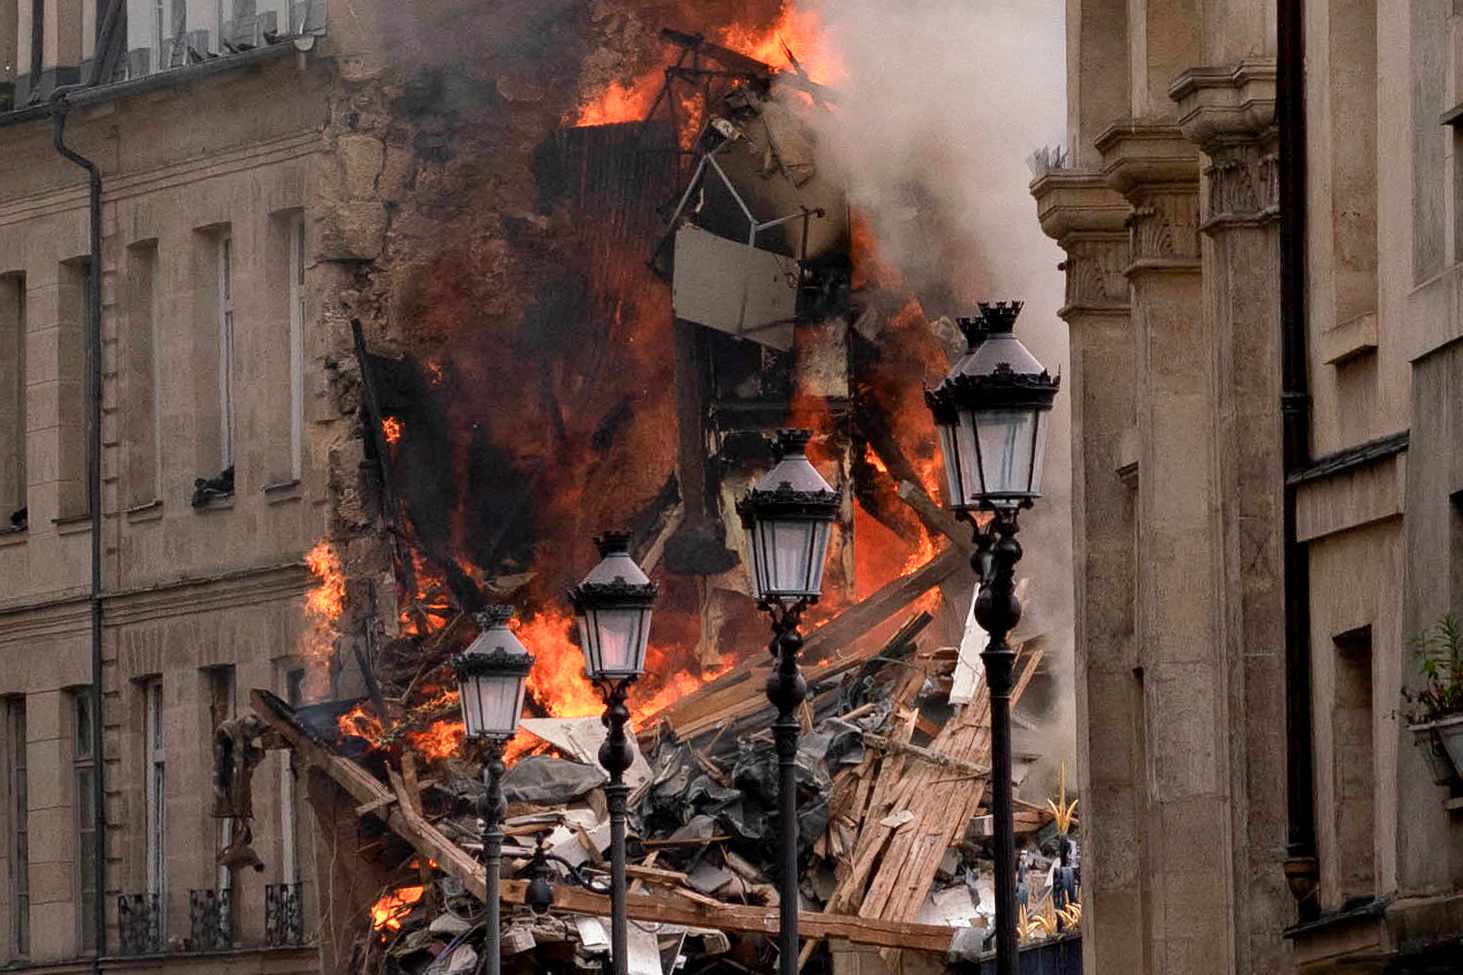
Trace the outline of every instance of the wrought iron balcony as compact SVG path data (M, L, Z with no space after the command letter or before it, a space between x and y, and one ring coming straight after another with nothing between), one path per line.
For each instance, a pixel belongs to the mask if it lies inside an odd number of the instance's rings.
M156 893L119 894L118 905L119 948L122 955L128 956L158 953L163 949L160 899Z
M267 943L272 947L299 946L305 943L302 885L298 883L290 884L268 884L265 890L265 922Z
M226 950L233 947L233 923L231 889L196 889L189 892L190 913L190 946L193 951L205 951Z

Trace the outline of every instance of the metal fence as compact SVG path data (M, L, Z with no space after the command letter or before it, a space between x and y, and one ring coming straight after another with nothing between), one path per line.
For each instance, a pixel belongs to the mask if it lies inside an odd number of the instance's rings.
M231 889L196 889L189 892L190 918L190 947L195 951L225 950L233 947L233 923Z
M1022 947L1018 952L1017 975L1082 975L1082 942L1080 934L1069 934L1044 942ZM982 958L978 965L957 966L974 975L995 975L995 959L992 954Z
M265 890L265 922L267 943L272 947L295 946L303 945L305 940L304 929L303 897L301 883L288 884L268 884Z
M159 898L156 893L119 894L118 902L119 953L125 956L159 953L162 949L162 930Z

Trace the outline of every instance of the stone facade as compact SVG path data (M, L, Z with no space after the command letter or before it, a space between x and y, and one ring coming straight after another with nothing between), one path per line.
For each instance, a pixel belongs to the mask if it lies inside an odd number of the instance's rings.
M1154 973L1428 971L1463 929L1458 804L1430 778L1403 719L1402 691L1418 682L1407 642L1463 600L1463 440L1459 440L1457 267L1452 132L1438 121L1460 98L1451 77L1459 17L1443 0L1408 0L1381 18L1378 3L1197 3L1192 0L1071 0L1068 5L1070 167L1043 174L1031 185L1043 229L1066 249L1072 366L1079 752L1091 867L1083 881L1086 970ZM1308 460L1287 470L1282 429L1280 134L1276 126L1277 18L1302 11L1306 118L1304 320L1310 399ZM1294 495L1295 547L1308 571L1310 711L1314 840L1299 844L1287 818L1286 481ZM1298 906L1285 881L1314 864L1315 896Z
M333 393L331 364L350 355L349 333L323 311L335 269L321 258L320 180L334 178L335 162L324 134L333 74L328 35L315 29L305 39L176 69L173 76L142 72L75 97L64 126L67 145L96 163L101 172L101 590L91 589L92 518L88 500L89 216L86 173L56 153L53 114L45 101L0 101L0 413L0 702L5 712L0 854L0 966L61 972L92 970L94 910L106 911L105 969L298 973L319 971L313 844L305 782L285 752L270 752L254 777L253 845L264 868L220 869L213 858L228 828L211 816L213 729L221 719L246 712L251 688L267 688L285 697L303 694L302 597L312 581L301 556L329 529L333 495L327 471L346 423ZM93 52L96 3L47 0L43 79L82 77ZM266 887L299 884L304 942L271 946L266 926ZM29 66L31 0L6 0L0 15L7 96L17 62ZM193 894L230 888L233 932L214 944L199 943L190 910ZM89 755L93 601L102 617L102 753ZM93 893L89 791L99 771L105 784L106 859L102 891ZM132 897L125 915L157 924L138 949L121 919L120 897ZM231 467L233 489L195 500L195 480L218 477Z

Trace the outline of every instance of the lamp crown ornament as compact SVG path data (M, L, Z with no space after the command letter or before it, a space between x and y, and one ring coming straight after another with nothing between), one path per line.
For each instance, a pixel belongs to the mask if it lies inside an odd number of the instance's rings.
M982 302L978 304L980 315L957 318L957 323L968 343L968 352L974 352L981 342L993 334L1014 332L1014 323L1025 304L1021 300L1008 302Z
M602 558L617 554L629 554L629 548L631 535L628 531L620 530L608 530L595 537L594 541Z
M790 456L806 456L806 447L813 437L812 431L805 429L785 428L777 431L776 438L773 445L773 451L774 459L779 462Z
M511 606L496 604L491 604L472 614L480 630L487 630L506 625L511 620L514 611Z

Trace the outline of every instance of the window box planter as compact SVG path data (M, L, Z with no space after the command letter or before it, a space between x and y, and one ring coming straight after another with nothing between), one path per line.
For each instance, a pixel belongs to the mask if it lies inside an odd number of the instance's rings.
M1439 729L1440 721L1409 725L1414 738L1414 743L1422 752L1428 764L1434 783L1440 785L1450 785L1457 777L1457 759L1450 755ZM1459 735L1463 735L1463 716L1445 719L1456 723L1452 726ZM1454 749L1463 748L1463 741L1456 741Z

